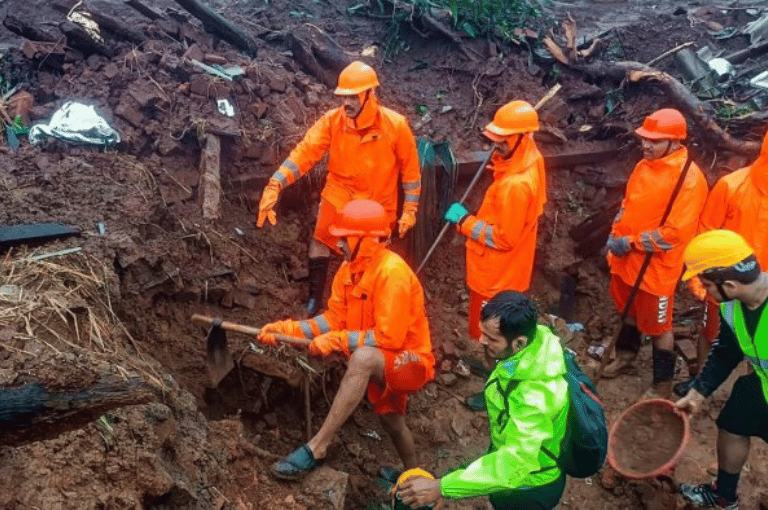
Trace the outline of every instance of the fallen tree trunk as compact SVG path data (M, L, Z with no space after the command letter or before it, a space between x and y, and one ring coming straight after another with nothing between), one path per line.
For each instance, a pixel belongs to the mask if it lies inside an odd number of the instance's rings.
M257 53L257 48L255 40L242 29L234 23L226 19L217 12L208 6L197 0L175 0L178 4L202 22L206 30L218 36L249 55L255 57Z
M11 15L7 15L3 21L3 25L11 32L24 38L32 41L43 42L57 42L56 36L46 31L33 26L22 20Z
M719 147L734 152L756 157L760 150L760 142L747 142L736 139L717 124L710 106L700 100L694 95L681 83L670 75L638 62L628 61L620 62L600 62L590 63L572 62L565 64L592 77L607 77L619 82L625 80L635 83L646 81L653 81L663 88L670 98L682 112L691 118L699 129L699 133L707 140Z
M113 34L116 38L130 42L139 45L147 40L146 36L142 33L131 28L124 23L119 22L113 18L98 11L91 7L80 7L81 10L89 15L92 20L97 23L101 30ZM71 11L72 7L71 2L55 2L51 5L54 9L66 15Z
M318 29L310 28L298 34L292 31L281 33L297 61L307 73L315 77L329 88L336 88L339 73L352 61L340 45L333 39L325 33Z
M9 388L0 388L0 445L16 446L36 441L51 439L63 433L81 428L94 421L108 411L129 405L143 404L151 401L155 398L151 387L143 380L137 377L126 380L111 376L102 379L90 387L69 391L55 392L49 391L39 383L32 383L21 387Z
M59 28L66 37L67 41L67 45L80 51L87 56L94 54L101 54L111 59L115 56L113 50L104 44L96 41L80 26L70 21L64 21L59 24Z

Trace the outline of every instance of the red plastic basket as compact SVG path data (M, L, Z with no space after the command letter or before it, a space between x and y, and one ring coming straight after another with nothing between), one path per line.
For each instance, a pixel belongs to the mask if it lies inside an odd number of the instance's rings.
M610 466L622 476L628 479L648 479L668 474L674 469L690 438L690 427L688 416L677 408L673 402L661 399L652 399L638 402L626 409L612 425L610 431L607 457Z

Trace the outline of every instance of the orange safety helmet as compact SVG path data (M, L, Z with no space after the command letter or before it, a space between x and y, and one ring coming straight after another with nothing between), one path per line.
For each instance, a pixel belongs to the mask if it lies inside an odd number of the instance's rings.
M531 132L539 130L539 126L538 115L532 106L527 102L519 100L510 102L498 109L492 122L485 126L484 135L494 141L502 142L508 137L515 134Z
M729 268L738 264L755 253L742 236L735 232L728 230L712 230L694 237L684 251L684 259L686 270L682 279L687 280L706 271L719 268Z
M389 218L383 206L374 200L364 199L355 199L344 205L334 223L329 229L330 234L336 237L354 236L387 237L391 236L391 231Z
M338 85L334 92L335 95L346 96L351 96L359 94L365 91L379 86L377 75L371 66L356 60L343 69L339 75L338 81Z
M653 140L682 140L686 138L687 134L687 128L686 121L683 115L677 109L666 108L657 111L649 115L644 121L642 126L634 131L641 137Z

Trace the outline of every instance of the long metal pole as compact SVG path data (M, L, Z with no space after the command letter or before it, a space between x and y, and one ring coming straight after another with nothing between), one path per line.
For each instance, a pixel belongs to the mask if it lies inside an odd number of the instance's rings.
M482 175L483 172L495 151L492 149L483 161L477 171L460 200L459 203L463 203L468 197L470 193ZM446 233L448 229L452 224L449 222L445 222L440 232L415 272L417 274L419 273L429 259L439 243Z

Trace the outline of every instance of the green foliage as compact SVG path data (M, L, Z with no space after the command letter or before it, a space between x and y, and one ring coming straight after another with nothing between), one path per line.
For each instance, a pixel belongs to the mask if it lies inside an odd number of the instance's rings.
M719 119L728 121L754 112L754 109L747 105L742 105L729 102L722 102L716 108L716 114Z
M513 40L518 39L514 33L515 28L535 25L543 16L540 5L534 0L436 0L430 4L449 9L452 14L455 27L473 37L494 33L505 40ZM416 0L417 3L424 0Z

